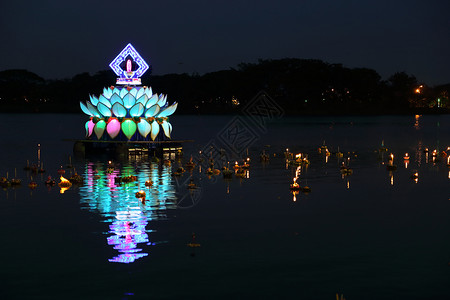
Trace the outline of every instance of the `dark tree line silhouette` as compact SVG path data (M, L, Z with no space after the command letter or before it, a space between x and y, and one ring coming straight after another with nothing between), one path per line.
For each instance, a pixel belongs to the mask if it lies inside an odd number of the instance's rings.
M448 95L450 84L431 87L419 82L415 76L400 72L394 74L384 81L375 70L364 68L348 68L340 64L331 64L319 60L286 58L274 60L260 60L256 63L241 63L237 67L201 75L195 74L170 74L158 76L147 74L142 78L143 85L152 86L153 92L167 94L170 103L176 101L180 103L177 113L230 113L237 112L258 93L263 90L289 114L355 114L446 113L450 107ZM100 71L92 75L88 73L77 74L72 79L46 80L33 73L23 70L5 70L0 73L0 107L2 112L47 112L80 113L79 102L89 100L89 93L98 96L104 88L115 84L115 74L111 71Z

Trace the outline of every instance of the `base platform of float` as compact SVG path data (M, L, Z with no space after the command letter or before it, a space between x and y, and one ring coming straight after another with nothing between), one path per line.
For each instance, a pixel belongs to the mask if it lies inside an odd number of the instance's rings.
M120 157L128 157L134 155L138 156L146 155L159 157L163 157L164 154L169 154L169 156L182 154L182 144L188 142L193 142L193 140L147 141L112 141L90 140L71 140L75 142L73 148L74 153L79 156L100 155L104 155Z

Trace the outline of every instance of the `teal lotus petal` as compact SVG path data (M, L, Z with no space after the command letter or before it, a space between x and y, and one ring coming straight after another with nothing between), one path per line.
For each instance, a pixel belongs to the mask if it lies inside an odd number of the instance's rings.
M113 93L113 92L110 88L106 88L106 86L103 90L103 96L108 99L110 99Z
M145 115L146 118L149 118L154 116L159 113L160 109L160 107L156 104L146 110Z
M166 136L166 137L170 138L170 129L169 125L167 121L163 121L161 124L162 130L163 128L164 133Z
M139 88L139 91L138 89L136 95L133 95L137 98L135 99L138 99L143 95L145 94L145 88Z
M149 100L148 100L146 104L146 108L149 108L157 103L158 99L158 98L157 94L155 94L151 96Z
M98 118L102 117L99 111L89 102L87 102L87 107L89 111L94 115L92 116L100 117Z
M124 107L128 109L135 105L136 101L135 97L129 93L127 93L123 98L123 103Z
M127 119L122 122L121 127L122 131L129 140L132 136L133 136L137 129L137 125L136 124L133 120L129 119Z
M117 87L113 89L112 93L115 94L119 95L120 93L120 91Z
M92 135L93 131L95 125L92 120L90 120L85 123L86 133L86 137L90 137Z
M97 122L94 127L94 132L96 135L98 140L99 139L102 137L102 136L105 130L106 126L106 122L103 120L101 120Z
M122 98L123 99L128 92L127 88L122 88L120 91L119 95L121 99Z
M113 119L108 122L106 129L110 137L113 139L119 134L121 127L121 126L120 122L116 119Z
M100 95L99 98L99 103L103 103L105 105L109 108L113 107L112 106L112 105L108 99L103 95Z
M141 103L136 103L129 111L131 116L134 117L140 117L144 114L145 108L143 104Z
M121 104L117 102L112 106L112 108L111 109L114 116L119 117L125 117L127 113L127 111L125 107Z
M139 123L137 125L139 133L145 138L147 137L147 136L150 132L152 127L151 126L146 119L141 119Z
M162 96L158 101L157 104L161 107L162 107L166 104L167 100L167 95Z
M111 105L114 105L116 103L120 103L122 105L124 104L122 99L119 95L115 94L113 94L110 100Z
M111 117L112 115L111 109L107 107L107 106L102 103L98 103L97 108L100 113L104 116L107 117Z
M137 98L136 103L142 103L144 106L145 107L148 100L148 98L146 94L144 93L141 97Z
M152 96L152 91L151 87L149 87L145 89L145 92L148 98L151 98Z
M179 104L175 102L173 105L167 107L158 114L157 117L167 117L171 115L176 111L178 105Z
M137 88L133 88L128 92L134 97L136 97L137 92L138 92Z
M86 106L86 105L81 102L80 101L80 106L82 111L86 114L90 116L94 116L94 115Z
M99 102L98 98L94 97L96 96L89 95L91 104L95 106L97 106L98 102Z
M159 123L158 125L157 121L153 121L151 125L151 139L154 140L157 136L159 132L160 128L159 127Z

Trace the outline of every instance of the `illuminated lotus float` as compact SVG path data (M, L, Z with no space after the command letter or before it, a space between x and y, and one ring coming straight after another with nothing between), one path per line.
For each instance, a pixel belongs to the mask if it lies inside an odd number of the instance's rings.
M171 138L172 127L167 118L177 110L178 102L168 106L167 95L152 93L151 87L116 87L112 86L108 88L104 88L103 93L98 98L94 96L90 95L90 99L86 103L80 102L80 107L84 113L90 116L90 120L86 122L85 126L86 130L86 137L91 137L94 133L98 140L117 139L121 131L128 140L136 140L141 139L139 135L145 140L149 140L148 135L154 141L158 136L161 127L166 137Z

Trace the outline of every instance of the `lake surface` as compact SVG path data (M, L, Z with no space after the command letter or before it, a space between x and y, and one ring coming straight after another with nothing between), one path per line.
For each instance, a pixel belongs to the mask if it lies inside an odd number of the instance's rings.
M21 186L0 189L0 213L2 266L0 270L0 299L336 299L336 292L348 299L450 299L450 169L444 155L433 156L431 151L444 152L450 145L450 116L290 117L274 117L269 120L230 116L172 116L173 140L191 139L195 141L184 145L184 153L180 161L173 156L171 166L138 155L109 163L106 157L78 157L72 152L73 143L66 139L83 139L86 117L82 115L28 115L0 114L2 134L0 176L23 179ZM210 154L214 157L217 168L250 158L250 168L243 178L224 179L222 175L208 176L205 172ZM65 178L77 173L83 176L83 181L63 191L57 186L44 185L49 174L58 181L60 167L66 170ZM287 165L284 153L287 148L294 154L308 155L309 164L300 167ZM311 187L311 193L293 193L289 188L297 171L299 185ZM193 171L174 176L178 168L185 165L191 156L197 164ZM28 160L30 164L41 162L46 172L34 174L23 169ZM114 178L135 175L138 181L119 184ZM346 177L341 174L340 166L344 160L354 172ZM147 192L145 204L134 196L139 189ZM391 152L396 170L387 171ZM330 152L329 156L317 150L325 144ZM260 156L263 152L269 156L269 162L260 162ZM27 186L32 179L39 185L34 190ZM190 181L196 185L196 189L187 188ZM147 179L153 182L151 187L144 186ZM410 176L419 173L417 182ZM383 144L387 151L379 151ZM411 158L405 161L405 152Z

